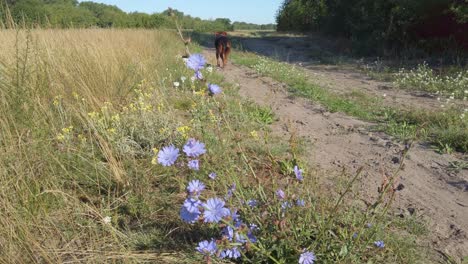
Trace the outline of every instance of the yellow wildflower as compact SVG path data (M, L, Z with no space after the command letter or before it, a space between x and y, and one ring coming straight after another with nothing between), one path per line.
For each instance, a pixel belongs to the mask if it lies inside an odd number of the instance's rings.
M64 141L65 140L65 136L61 133L59 133L56 137L57 140L60 141Z
M108 131L106 132L108 132L113 135L114 134L116 134L116 129L114 128L110 128L106 130Z
M114 114L116 115L112 115L111 120L114 122L119 122L120 120L120 115L118 114Z
M58 106L59 105L62 98L61 96L55 96L53 100L53 104L54 106Z
M73 127L74 126L68 126L70 127L62 128L62 132L65 134L68 134L72 131Z
M89 112L88 115L91 119L96 119L97 118L99 114L97 112L93 111L94 112Z
M254 130L250 132L250 134L255 140L259 140L259 137L257 131Z
M87 139L86 138L84 135L80 134L79 133L78 138L81 142L81 143L85 143Z
M191 129L190 127L186 126L180 126L182 127L178 127L176 130L180 133L181 133L182 137L186 139L188 138L188 133Z

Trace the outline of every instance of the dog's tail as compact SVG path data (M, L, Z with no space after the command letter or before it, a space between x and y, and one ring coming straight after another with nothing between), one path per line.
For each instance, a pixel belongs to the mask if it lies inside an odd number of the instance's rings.
M231 43L228 39L228 42L227 40L224 46L224 50L227 54L230 50L231 48Z

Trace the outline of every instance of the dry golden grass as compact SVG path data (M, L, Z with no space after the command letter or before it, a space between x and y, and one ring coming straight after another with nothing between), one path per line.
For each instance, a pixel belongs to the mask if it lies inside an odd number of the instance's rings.
M150 30L77 29L73 30L0 30L0 127L0 263L112 262L156 261L169 263L173 256L136 252L127 246L131 238L109 225L102 223L106 213L118 206L126 196L119 186L123 185L127 174L113 149L109 147L107 140L90 131L82 130L84 134L97 142L96 149L72 152L54 141L56 133L73 123L83 124L83 127L90 127L91 122L87 113L102 105L106 101L123 104L129 99L131 90L144 79L148 82L160 82L160 76L175 59L177 53L182 49L173 33ZM97 200L89 195L88 187L101 194L107 192L107 199ZM61 107L71 101L70 107ZM84 186L94 182L94 187ZM106 159L108 163L103 163L100 159Z

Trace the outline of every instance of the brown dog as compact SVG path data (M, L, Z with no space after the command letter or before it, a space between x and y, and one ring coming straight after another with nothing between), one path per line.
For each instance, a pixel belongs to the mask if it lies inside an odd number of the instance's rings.
M215 44L216 52L217 66L221 66L220 65L219 61L220 57L223 63L222 68L224 68L227 63L229 54L231 49L231 42L227 37L227 33L225 32L216 32L215 35Z

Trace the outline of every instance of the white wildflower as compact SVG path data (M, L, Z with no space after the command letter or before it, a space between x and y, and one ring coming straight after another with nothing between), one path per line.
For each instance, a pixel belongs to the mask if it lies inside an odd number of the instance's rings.
M173 84L175 88L176 86L176 88L180 86L180 83L179 82L174 82Z
M108 224L110 224L112 219L110 216L107 216L103 218L103 223Z

